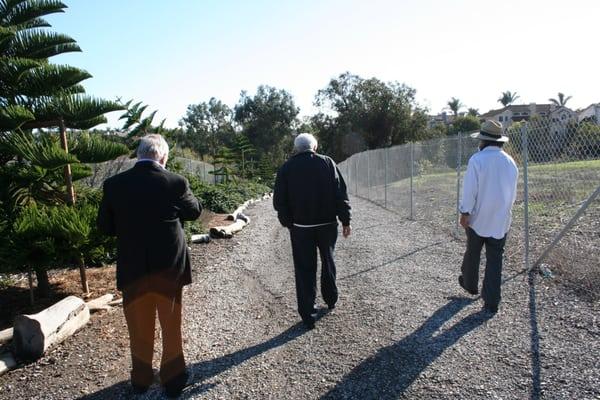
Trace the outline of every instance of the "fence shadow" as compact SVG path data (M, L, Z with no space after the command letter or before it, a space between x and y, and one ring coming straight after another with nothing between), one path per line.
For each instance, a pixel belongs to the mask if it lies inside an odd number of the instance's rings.
M393 345L380 349L376 354L365 360L348 374L332 389L320 399L356 398L391 399L398 399L423 371L430 365L447 349L453 345L463 336L481 325L490 318L490 314L480 311L466 317L442 333L435 335L439 328L465 307L473 302L473 299L454 297L445 305L439 309L419 328L411 334Z
M536 300L535 273L533 269L528 273L529 295L529 313L531 329L530 338L531 336L531 348L530 346L531 356L532 382L532 389L530 398L533 400L537 400L541 398L541 365L539 347L540 349L540 342L537 318Z
M439 241L434 243L418 248L393 259L385 262L381 264L347 275L338 278L338 281L349 279L362 274L384 267L393 263L399 261L429 248L441 245L444 242Z

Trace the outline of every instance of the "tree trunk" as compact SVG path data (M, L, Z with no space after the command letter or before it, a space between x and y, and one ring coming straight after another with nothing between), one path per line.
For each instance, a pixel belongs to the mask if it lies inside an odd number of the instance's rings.
M35 270L37 281L37 290L39 297L47 297L50 293L51 289L47 270L42 267L36 267Z
M86 295L89 295L89 288L86 271L85 266L85 261L83 255L80 258L80 265L79 267L83 293Z

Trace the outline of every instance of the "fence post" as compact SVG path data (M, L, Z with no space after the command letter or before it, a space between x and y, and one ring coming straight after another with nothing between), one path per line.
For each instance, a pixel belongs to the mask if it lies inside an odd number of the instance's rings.
M410 142L410 168L411 172L410 181L410 219L414 221L413 199L413 188L414 166L414 142Z
M358 197L358 162L359 154L357 153L354 160L353 159L354 171L354 183L355 189L354 189L356 197L357 195Z
M388 159L389 147L386 147L385 150L384 171L384 177L385 181L384 188L384 208L387 208L387 197L388 177L387 171L388 167Z
M460 204L460 191L461 177L462 155L462 133L458 131L458 139L457 146L458 144L457 153L457 174L456 197L456 218L455 216L456 231L459 232L459 226Z
M371 188L370 169L370 165L371 153L368 149L366 154L367 156L367 197L369 200L373 200L371 198Z
M524 184L524 233L525 251L524 258L525 268L530 272L529 261L529 213L528 172L528 143L527 124L524 124L521 129L522 141L523 176Z

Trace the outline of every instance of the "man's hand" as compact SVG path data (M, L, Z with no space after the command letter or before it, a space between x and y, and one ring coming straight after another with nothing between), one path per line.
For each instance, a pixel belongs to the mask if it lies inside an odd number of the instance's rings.
M469 225L469 215L467 214L461 214L460 219L460 224L465 230L468 229Z
M352 229L350 225L346 226L343 226L342 233L344 238L347 238L351 235Z

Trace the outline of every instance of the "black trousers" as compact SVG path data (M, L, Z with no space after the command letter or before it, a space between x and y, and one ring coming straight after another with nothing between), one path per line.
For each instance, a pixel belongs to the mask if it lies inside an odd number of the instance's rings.
M467 247L464 256L461 270L465 287L470 290L478 291L479 271L481 252L484 245L486 249L486 266L482 290L482 297L486 306L492 308L497 308L500 302L501 296L501 277L504 248L506 240L506 236L501 239L496 239L492 237L480 237L473 229L469 228L466 230L467 238Z
M123 292L123 307L129 333L132 363L131 378L132 384L140 386L151 386L153 379L152 360L153 356L155 333L155 321L157 313L162 333L162 355L160 371L160 378L163 385L175 384L179 381L186 378L184 354L183 356L181 325L182 321L182 287L172 287L159 279L153 278L143 278L126 288Z
M294 226L290 229L295 275L298 311L303 321L311 321L316 295L317 248L319 252L322 266L321 271L321 293L325 302L329 305L334 305L338 299L338 292L336 284L336 268L334 260L334 250L338 233L338 227L335 223L318 227L304 228Z

